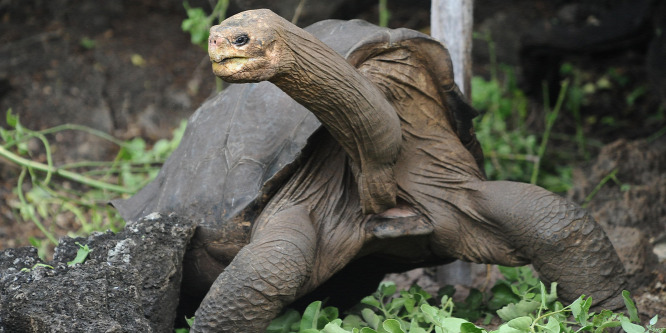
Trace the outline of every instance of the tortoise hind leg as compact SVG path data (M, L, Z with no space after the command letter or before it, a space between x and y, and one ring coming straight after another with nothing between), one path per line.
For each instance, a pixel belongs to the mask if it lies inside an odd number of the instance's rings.
M310 276L315 254L315 231L306 210L300 207L291 207L280 211L269 217L255 229L250 243L243 248L224 271L217 278L196 313L196 318L191 332L240 332L255 333L263 332L270 322L279 312L283 306L292 302L298 290Z
M493 240L509 251L503 252L504 260L509 263L516 261L530 261L545 283L558 281L558 294L563 300L572 301L583 293L593 297L596 306L612 309L622 308L623 304L620 294L626 283L624 268L615 250L603 230L594 220L587 211L557 195L534 185L505 181L481 181L468 184L468 204L464 205L467 215L472 217L473 223L462 230L489 229L492 240L478 238L468 233L462 237L473 246L482 246Z

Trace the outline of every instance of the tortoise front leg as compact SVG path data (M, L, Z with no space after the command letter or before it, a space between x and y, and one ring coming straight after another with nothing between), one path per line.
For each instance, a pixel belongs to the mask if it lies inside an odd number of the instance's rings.
M280 312L283 307L294 300L298 291L310 276L314 260L315 246L315 231L306 211L299 207L291 207L267 218L265 224L255 230L251 242L243 248L224 271L216 280L196 312L195 319L191 332L263 332L273 318Z
M563 300L572 301L583 293L592 297L595 305L611 309L616 309L624 306L620 294L626 283L624 268L614 248L603 230L595 221L586 210L555 194L533 185L506 181L481 181L469 184L471 201L467 207L469 216L476 216L472 230L481 228L491 232L485 234L493 239L482 239L469 233L464 236L470 247L487 248L489 244L501 244L481 255L487 257L480 259L486 261L489 256L503 264L531 262L545 283L558 281L558 294Z

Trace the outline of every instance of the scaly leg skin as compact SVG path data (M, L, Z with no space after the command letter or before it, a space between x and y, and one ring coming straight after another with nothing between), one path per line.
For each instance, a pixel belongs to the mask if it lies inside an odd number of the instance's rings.
M582 294L593 297L594 307L614 310L624 307L620 292L626 285L626 278L623 265L610 241L603 230L594 220L586 210L555 194L533 185L506 181L486 181L471 183L470 208L497 231L496 241L503 242L505 247L513 249L508 262L526 260L532 263L546 285L553 281L558 281L558 295L561 299L572 301Z
M231 263L216 280L196 312L195 319L191 332L263 332L270 322L284 306L294 300L296 292L310 276L315 252L315 231L306 211L298 207L292 207L281 211L268 218L266 224L256 230L250 243L241 250Z

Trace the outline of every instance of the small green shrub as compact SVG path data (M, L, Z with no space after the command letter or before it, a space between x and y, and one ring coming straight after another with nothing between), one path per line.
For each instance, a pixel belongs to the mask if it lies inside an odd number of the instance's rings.
M187 18L182 22L181 27L182 30L190 33L192 43L201 47L205 50L207 50L208 44L209 30L216 18L220 22L224 20L229 3L229 0L218 0L210 15L207 15L205 11L201 8L191 8L186 0L183 4L186 11Z
M424 333L434 332L515 333L604 332L607 328L620 327L630 333L646 332L665 333L666 329L654 327L657 321L656 316L644 326L639 325L636 307L625 290L623 294L628 315L607 310L596 313L590 311L592 299L583 295L566 307L557 301L556 282L548 288L535 277L529 267L508 268L500 267L504 279L497 282L488 295L478 291L472 292L463 303L453 302L450 287L445 287L436 299L418 286L412 286L409 290L397 292L395 284L391 282L382 282L374 294L364 298L359 305L341 319L335 307L324 307L320 301L311 303L302 315L293 310L289 309L271 323L266 332L273 333ZM502 322L494 329L483 328L495 314ZM479 323L479 318L485 318L484 323Z
M483 114L475 120L475 130L485 155L485 171L488 179L521 181L539 185L554 192L566 192L572 185L572 172L571 161L555 161L550 155L548 166L544 168L543 162L546 158L546 148L552 136L552 131L560 112L564 107L572 104L567 94L569 90L569 81L563 81L555 106L551 110L549 100L544 101L543 109L544 119L543 130L539 131L530 128L529 119L534 116L531 110L535 109L525 94L518 86L515 71L511 66L499 65L496 59L494 42L489 33L475 35L475 38L484 40L488 45L490 60L490 79L478 76L472 77L472 105Z

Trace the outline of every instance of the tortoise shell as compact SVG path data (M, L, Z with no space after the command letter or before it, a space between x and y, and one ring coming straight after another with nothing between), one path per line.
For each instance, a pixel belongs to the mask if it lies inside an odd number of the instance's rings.
M197 222L200 228L196 238L236 237L238 243L246 242L251 224L272 196L296 169L312 147L307 140L321 127L314 115L271 83L263 83L233 84L204 103L191 117L180 145L168 159L155 179L131 198L112 202L126 221L133 221L153 212L174 213ZM483 159L479 144L473 133L471 120L477 113L465 103L453 81L452 68L448 52L443 45L429 36L413 30L382 28L360 20L343 21L325 20L305 28L348 60L353 66L358 67L385 51L400 48L408 48L431 65L428 69L438 79L439 90L451 106L446 108L448 118L465 148L471 152L480 167Z

